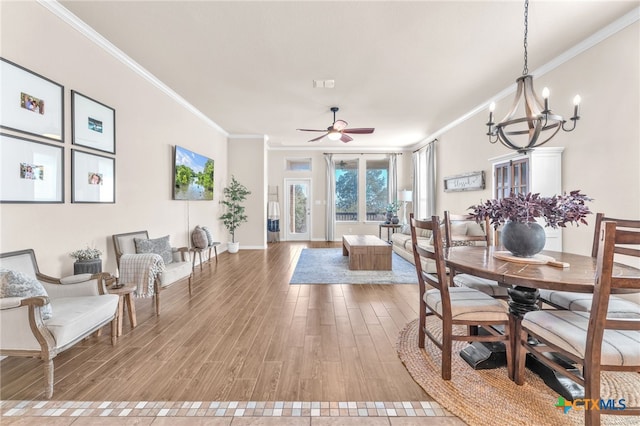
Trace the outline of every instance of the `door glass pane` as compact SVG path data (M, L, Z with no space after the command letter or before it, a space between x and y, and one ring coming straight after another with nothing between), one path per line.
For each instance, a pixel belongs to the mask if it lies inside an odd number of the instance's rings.
M381 221L385 220L386 207L389 202L388 197L388 169L389 163L387 159L382 160L366 160L366 221Z
M358 221L358 160L336 161L335 168L336 194L335 201L336 221Z
M291 234L300 233L306 233L308 229L308 205L309 201L308 194L308 186L306 185L294 184L289 186L289 201L290 211L289 230Z

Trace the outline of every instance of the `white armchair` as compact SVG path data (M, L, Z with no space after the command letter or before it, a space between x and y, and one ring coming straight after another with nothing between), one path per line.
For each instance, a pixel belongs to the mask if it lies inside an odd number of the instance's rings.
M190 296L192 292L192 266L189 255L189 249L186 247L175 248L170 246L168 236L150 240L147 231L138 231L121 234L116 234L112 236L117 263L120 275L122 275L122 270L121 259L123 255L130 255L161 254L163 258L164 267L163 271L154 276L153 287L153 296L155 300L155 306L156 314L160 315L160 292L170 285L187 278ZM149 249L143 253L136 249L136 240L140 241L150 241Z
M47 295L28 297L0 297L0 355L7 356L40 357L44 362L45 384L45 392L47 399L53 396L54 375L53 357L97 331L111 322L111 344L115 345L117 326L117 311L119 296L107 294L104 281L110 274L83 274L60 279L47 276L39 272L34 251L29 249L0 254L0 267L3 272L3 286L6 285L7 275L17 273L28 278L37 280L45 289ZM49 304L52 312L50 318L43 320L42 309Z

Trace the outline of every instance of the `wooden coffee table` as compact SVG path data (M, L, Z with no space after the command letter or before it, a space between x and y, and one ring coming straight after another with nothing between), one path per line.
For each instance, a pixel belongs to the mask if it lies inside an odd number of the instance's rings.
M392 250L390 245L379 238L372 235L343 235L343 256L349 256L349 270L392 270Z

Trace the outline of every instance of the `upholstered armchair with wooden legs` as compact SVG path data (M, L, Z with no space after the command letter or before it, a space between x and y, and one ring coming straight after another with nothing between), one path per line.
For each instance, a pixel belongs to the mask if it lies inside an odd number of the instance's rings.
M446 247L451 247L457 245L481 245L490 246L494 245L493 231L488 218L479 223L470 215L457 215L445 210L444 214L445 234ZM469 287L483 292L493 297L505 300L509 298L507 288L499 286L496 281L468 274L455 274L455 270L450 270L454 285L461 287ZM464 227L464 232L454 232L454 228L459 228Z
M145 280L149 277L153 281L150 285L154 289L146 294L153 294L156 315L160 315L160 294L162 290L177 282L188 279L189 294L192 295L192 265L189 255L189 249L185 247L176 248L170 246L169 236L149 240L148 231L138 231L112 235L114 247L121 282L123 278L123 258L126 254L126 263L137 268L131 273L124 274L133 277L134 281ZM157 270L147 276L143 274L139 260L144 257L157 256L162 257L163 271ZM139 284L136 282L123 282L123 284Z
M419 339L419 347L423 348L425 343L425 334L442 352L442 379L451 380L452 341L504 341L507 349L507 359L510 365L510 350L508 330L509 317L505 306L499 301L480 291L465 287L450 287L445 267L443 241L438 216L433 216L431 220L418 220L410 213L410 224L414 257L419 283L420 304L419 321L420 326ZM442 340L438 339L425 327L426 317L434 314L441 321L442 331ZM430 230L433 236L433 249L418 245L417 235L422 230ZM436 263L436 275L424 272L421 265L425 259L430 259ZM489 335L473 335L461 331L480 326L488 331ZM504 327L504 334L492 327L499 326ZM455 326L462 326L454 330Z
M540 289L540 300L547 304L556 308L577 311L589 312L592 305L592 294L562 291L558 291L545 289ZM611 295L608 306L610 316L629 317L637 316L640 317L640 293L631 293L633 294L615 295ZM597 257L600 242L601 230L603 221L613 221L617 223L618 228L626 228L640 230L640 220L619 219L606 217L603 213L598 213L596 217L594 235L592 247L592 258ZM624 255L640 257L640 249L628 247L623 245L616 245L614 251L615 255Z
M525 359L528 352L541 362L584 387L585 392L584 399L591 401L610 396L600 394L601 371L619 371L640 372L640 318L621 318L608 316L608 312L611 291L620 290L640 290L640 276L631 278L615 276L613 255L618 244L640 245L640 230L617 229L616 222L603 221L597 257L597 269L590 313L564 310L550 310L530 312L524 315L521 325L522 329L515 351L516 364L515 377L516 384L524 384ZM640 407L628 407L623 410L608 409L599 406L598 409L585 410L585 425L600 425L600 415L640 415ZM567 370L546 356L545 353L558 353L582 366L582 376ZM540 343L536 345L531 344L530 336Z
M58 279L40 273L33 249L24 250L0 254L0 276L2 280L2 297L0 301L0 355L7 356L38 357L44 361L45 386L45 398L52 398L54 385L54 365L53 360L57 355L111 323L111 344L115 345L117 329L118 296L107 293L104 281L110 274L84 274Z

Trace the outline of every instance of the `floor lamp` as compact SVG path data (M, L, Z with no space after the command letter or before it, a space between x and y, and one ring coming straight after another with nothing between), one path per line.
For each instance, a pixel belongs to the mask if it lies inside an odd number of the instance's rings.
M408 217L407 204L411 202L412 202L412 191L410 190L403 190L399 192L399 196L398 198L403 204L403 225L406 225L408 222Z

